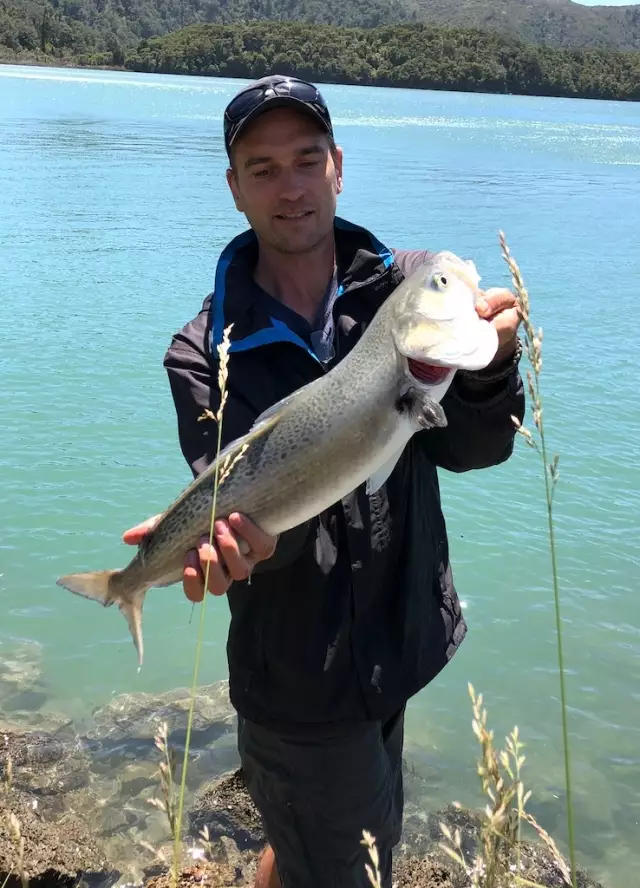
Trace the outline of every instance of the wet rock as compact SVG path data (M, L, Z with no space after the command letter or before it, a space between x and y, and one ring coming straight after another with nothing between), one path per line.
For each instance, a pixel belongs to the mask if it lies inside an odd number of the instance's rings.
M9 756L15 766L22 766L45 765L59 762L72 752L73 748L63 740L43 731L21 732L6 732L0 732L0 768L5 767Z
M440 846L444 839L441 824L445 825L452 835L459 831L463 856L468 867L471 866L479 848L482 820L477 812L461 807L450 805L438 811L429 813L414 811L405 818L403 842L399 857L398 865L408 861L423 860L448 870L452 888L469 888L471 883L461 866L456 865ZM545 888L567 888L560 866L549 849L543 843L522 841L521 848L522 877ZM578 888L603 888L583 871L578 871L577 878ZM426 881L406 884L432 886L440 883Z
M37 798L15 790L2 797L2 828L0 832L0 885L9 872L17 872L18 860L16 844L7 824L6 815L13 814L17 818L24 843L23 869L29 879L52 883L73 884L81 875L92 875L113 880L113 873L109 870L104 852L95 839L85 821L68 814L59 822L45 820L38 809Z
M458 888L458 883L454 882L450 868L435 861L427 859L414 857L409 857L400 860L394 868L393 883L395 888Z
M182 870L179 878L178 885L188 888L192 886L201 886L201 888L222 888L222 886L232 886L238 884L238 874L234 868L226 864L220 864L213 861L205 861ZM170 874L166 873L152 878L146 882L147 888L172 888L173 883Z
M226 836L214 841L196 843L186 848L182 856L180 865L181 883L184 887L194 884L204 884L213 888L224 888L224 886L254 886L260 855L255 851L240 851L234 841ZM169 868L169 863L172 859L172 846L167 845L160 849L160 857L165 861L163 866L148 867L144 873L145 888L170 888L171 884Z
M241 850L261 848L265 842L261 818L247 791L241 768L235 771L224 775L205 786L197 795L189 814L189 830L192 835L198 835L206 827L212 840L224 836L232 838Z
M80 741L75 735L59 731L55 734L39 731L16 732L0 731L0 777L5 774L9 760L11 760L14 784L17 788L42 795L57 795L67 793L86 786L89 781L89 763Z

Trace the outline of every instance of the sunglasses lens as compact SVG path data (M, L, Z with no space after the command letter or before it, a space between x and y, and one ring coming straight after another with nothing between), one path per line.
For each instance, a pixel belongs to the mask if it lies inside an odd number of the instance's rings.
M303 83L295 83L280 92L280 89L275 90L281 94L288 94L296 98L306 102L316 102L321 103L319 94L316 88L309 84Z
M256 87L238 96L228 107L226 116L231 122L235 122L249 113L262 101L267 88L263 87ZM284 82L270 88L279 96L288 96L307 102L313 102L323 110L325 106L317 90L313 85L301 82Z
M231 122L235 122L243 117L247 114L262 101L264 90L262 87L257 87L239 95L227 108L226 116Z

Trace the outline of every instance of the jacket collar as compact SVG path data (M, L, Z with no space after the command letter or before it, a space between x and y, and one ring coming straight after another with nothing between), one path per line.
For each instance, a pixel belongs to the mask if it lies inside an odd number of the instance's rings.
M256 286L253 280L253 273L258 253L257 238L251 228L236 237L223 249L217 264L214 290L211 297L211 353L216 354L218 345L222 342L224 328L233 323L230 339L230 352L238 352L276 342L291 342L303 348L316 360L316 356L305 341L280 320L271 316L264 305L256 296ZM393 264L392 252L367 230L336 216L334 222L338 275L338 298L345 293L372 283Z

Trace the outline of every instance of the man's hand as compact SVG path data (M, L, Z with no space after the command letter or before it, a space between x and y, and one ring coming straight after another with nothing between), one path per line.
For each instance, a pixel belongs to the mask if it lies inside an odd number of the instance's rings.
M476 308L478 315L491 322L498 333L498 350L490 366L499 364L514 353L517 343L517 331L521 320L518 311L516 298L510 290L501 288L491 288L484 292L483 298L479 299Z
M234 580L244 580L248 578L256 564L273 556L278 538L266 534L247 518L237 513L233 513L225 520L216 520L214 527L213 545L209 546L209 535L201 537L198 548L186 552L183 575L183 586L186 597L193 602L201 602L204 597L204 581L206 568L209 563L208 590L213 595L222 595L226 593ZM132 545L138 545L144 537L160 521L161 515L156 515L128 530L123 535L123 542Z

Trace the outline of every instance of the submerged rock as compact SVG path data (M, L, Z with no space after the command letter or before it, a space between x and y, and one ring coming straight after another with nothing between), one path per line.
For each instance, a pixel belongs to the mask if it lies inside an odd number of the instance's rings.
M111 755L124 758L134 758L154 748L153 739L162 723L167 723L170 747L179 752L184 749L190 698L190 689L182 688L161 694L133 693L118 696L94 712L86 731L86 738L93 752L105 759ZM223 736L234 732L236 716L228 697L228 682L224 681L201 687L197 690L195 703L190 747L194 750L205 748Z
M38 642L25 640L19 643L0 642L0 702L2 702L5 696L14 694L23 690L36 688L40 685L42 672L42 646Z

